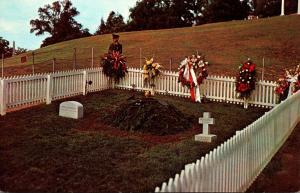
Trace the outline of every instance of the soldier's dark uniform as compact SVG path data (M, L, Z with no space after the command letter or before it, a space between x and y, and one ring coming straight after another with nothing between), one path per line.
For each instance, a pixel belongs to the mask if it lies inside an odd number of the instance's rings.
M113 51L118 52L121 54L122 54L122 44L121 44L118 42L115 43L114 41L109 47L108 53L111 54ZM113 39L118 39L119 37L119 35L113 34L112 33Z
M109 46L109 48L108 53L112 53L114 50L115 52L118 51L121 55L122 53L122 44L118 43L117 44L113 43Z

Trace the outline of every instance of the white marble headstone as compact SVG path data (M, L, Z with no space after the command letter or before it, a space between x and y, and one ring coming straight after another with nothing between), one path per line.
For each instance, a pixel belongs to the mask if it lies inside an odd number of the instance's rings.
M83 105L81 103L74 101L68 101L61 103L59 109L59 116L68 118L79 119L83 117Z
M195 136L195 141L206 142L212 143L211 142L218 136L211 134L210 135L209 129L209 125L211 125L215 123L215 119L213 118L211 118L211 114L207 112L204 112L203 114L203 118L199 118L199 123L203 125L203 133Z

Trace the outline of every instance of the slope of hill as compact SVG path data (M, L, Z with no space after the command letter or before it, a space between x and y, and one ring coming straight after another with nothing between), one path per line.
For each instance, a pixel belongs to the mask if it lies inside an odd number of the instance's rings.
M234 76L240 63L250 57L258 66L258 72L262 71L263 59L265 57L265 77L268 79L276 79L279 74L283 74L283 69L294 66L300 63L300 15L289 15L291 16L276 17L246 21L237 21L209 24L193 27L162 30L156 30L120 33L122 42L129 66L137 67L145 61L139 57L141 52L141 58L155 56L156 61L161 63L166 69L170 69L170 61L172 61L172 69L177 69L179 63L185 56L198 52L205 55L210 64L209 68L210 74L217 74ZM52 59L56 58L55 70L73 69L73 62L74 48L76 48L76 63L75 68L91 67L91 48L94 47L94 66L99 66L100 60L100 56L106 52L111 40L111 34L106 35L96 36L63 42L46 47L41 49L35 50L35 72L43 72L52 71ZM28 56L27 63L21 64L20 57L23 55L10 58L5 60L5 75L23 74L32 72L32 57L31 53L27 53Z

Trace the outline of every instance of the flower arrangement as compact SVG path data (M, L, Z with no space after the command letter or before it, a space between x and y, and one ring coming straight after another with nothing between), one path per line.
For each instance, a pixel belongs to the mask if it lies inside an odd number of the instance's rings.
M278 85L275 90L276 94L279 95L279 101L285 100L286 98L299 90L300 90L300 67L299 65L294 69L287 70L286 69L284 78L279 78L277 82Z
M279 87L276 87L275 91L278 96L279 94L279 101L285 100L286 99L288 95L289 87L290 83L288 82L286 78L280 78L280 80L279 78L277 82L278 86Z
M182 61L179 67L179 75L178 82L180 82L183 86L187 86L189 88L194 87L197 85L201 85L208 75L207 68L208 62L206 62L204 57L199 55L191 55L193 56L186 57L185 60ZM196 81L192 79L188 76L190 70L193 70L196 77Z
M249 58L245 63L241 64L239 68L239 73L237 77L236 86L236 90L238 93L240 98L244 98L245 99L249 98L252 92L255 88L256 82L256 64L254 64Z
M207 68L208 62L206 62L204 57L200 55L191 55L193 56L186 57L181 63L179 67L179 75L178 82L179 82L184 86L188 87L190 90L192 102L201 102L199 87L207 77L208 75Z
M152 57L149 61L146 57L145 62L146 62L144 66L143 67L144 82L147 83L151 84L151 81L153 85L154 83L154 79L158 76L159 76L161 72L160 71L162 67L159 63L154 63L154 59Z
M144 64L143 68L144 84L147 85L147 84L152 88L151 95L154 95L154 91L155 83L154 85L155 78L159 76L161 74L161 70L162 66L158 63L155 63L153 58L152 57L149 61L146 57L145 59L145 66ZM150 92L146 91L145 96L146 96L148 92L148 96Z
M114 52L110 54L105 54L103 58L102 59L102 65L104 74L109 77L114 78L115 82L117 82L121 79L124 78L127 72L127 68L126 63L125 56L121 54L118 52Z

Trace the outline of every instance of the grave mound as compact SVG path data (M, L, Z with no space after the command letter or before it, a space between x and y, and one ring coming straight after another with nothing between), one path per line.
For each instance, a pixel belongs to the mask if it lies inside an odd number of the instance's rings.
M132 97L134 98L129 99L117 108L117 109L112 115L107 118L107 120L110 124L123 130L136 132L149 133L153 135L169 135L174 134L190 129L192 125L193 120L195 120L193 116L188 116L179 111L176 107L172 105L165 102L162 102L152 98L136 98Z

